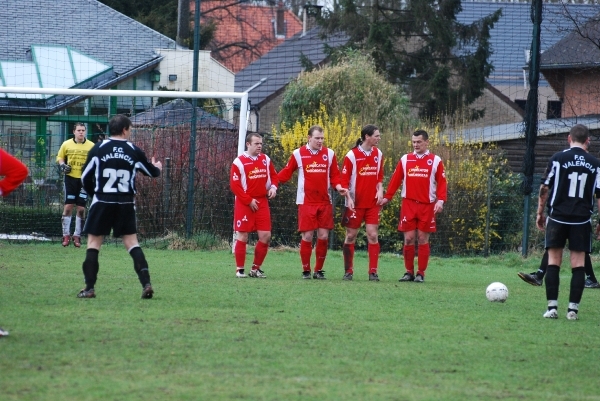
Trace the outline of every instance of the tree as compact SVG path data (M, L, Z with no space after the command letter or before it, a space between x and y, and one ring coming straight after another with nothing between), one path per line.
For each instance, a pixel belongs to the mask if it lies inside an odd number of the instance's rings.
M403 85L410 94L413 105L417 107L421 117L432 118L453 114L459 110L470 118L477 118L483 116L484 110L475 110L465 113L466 107L474 102L483 92L486 79L494 69L488 60L491 53L489 40L490 31L501 16L501 10L471 24L463 24L457 21L456 15L462 10L460 0L373 0L369 4L356 0L341 0L331 11L325 12L322 23L328 33L342 31L350 35L349 46L366 50L371 54L379 71L385 74L390 82Z
M399 86L386 81L385 77L377 72L372 58L357 51L349 51L334 65L303 73L286 88L281 108L281 116L284 123L289 126L303 120L304 116L316 115L323 105L331 117L343 113L357 120L359 124L375 123L384 129L393 130L399 130L405 125L408 115L408 100Z

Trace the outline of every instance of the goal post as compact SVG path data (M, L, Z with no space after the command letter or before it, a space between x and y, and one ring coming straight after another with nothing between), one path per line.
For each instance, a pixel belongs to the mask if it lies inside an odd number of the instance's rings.
M95 140L99 133L107 135L107 123L113 114L126 114L132 121L132 141L140 146L147 155L163 162L162 180L150 180L141 176L136 203L140 238L159 242L164 237L176 234L183 239L188 216L186 198L193 197L193 236L196 241L206 241L205 247L229 248L233 229L233 197L229 189L229 172L232 160L245 150L245 139L248 127L248 92L211 92L46 88L0 86L0 145L24 161L31 171L28 182L8 197L0 201L1 212L10 211L1 231L22 234L36 232L51 238L61 237L60 215L64 204L63 189L63 175L57 170L56 157L61 143L72 136L75 123L82 122L88 126L88 139ZM54 100L69 103L59 112L50 115L39 113L40 105ZM189 162L192 126L195 117L197 132L194 166ZM18 112L3 111L1 105L11 102L18 105ZM199 99L195 115L190 100ZM190 176L193 180L193 191L189 191L187 183Z

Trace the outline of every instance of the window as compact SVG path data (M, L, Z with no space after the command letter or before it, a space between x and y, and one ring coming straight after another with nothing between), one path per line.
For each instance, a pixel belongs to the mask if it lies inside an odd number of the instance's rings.
M548 101L547 104L547 119L561 118L561 113L562 105L561 101Z

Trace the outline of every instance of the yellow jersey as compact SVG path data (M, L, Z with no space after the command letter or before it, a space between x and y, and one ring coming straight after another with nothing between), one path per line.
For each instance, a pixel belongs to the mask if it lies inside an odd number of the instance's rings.
M83 143L77 143L74 138L64 141L59 150L56 161L59 162L60 159L63 159L65 163L71 166L72 170L67 175L77 179L81 178L83 165L84 165L87 159L88 152L94 147L94 143L86 138Z

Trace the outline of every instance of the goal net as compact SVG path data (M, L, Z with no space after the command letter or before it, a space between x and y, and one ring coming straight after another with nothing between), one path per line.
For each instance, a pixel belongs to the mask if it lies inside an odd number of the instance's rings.
M75 123L85 123L87 140L95 142L108 134L107 123L114 114L126 114L133 123L131 141L144 150L148 158L154 157L163 163L163 172L158 180L138 175L136 204L139 236L144 242L151 241L158 246L177 248L226 248L232 237L233 197L229 189L229 172L232 160L244 149L247 126L247 93L227 92L184 92L162 91L62 89L11 87L1 87L0 92L4 102L20 108L20 114L0 114L0 146L23 161L29 168L30 174L25 183L7 197L0 201L0 232L5 238L58 240L62 237L61 217L64 205L64 175L58 168L57 155L63 141L72 140ZM58 102L72 104L54 115L43 116L36 113L35 108Z

